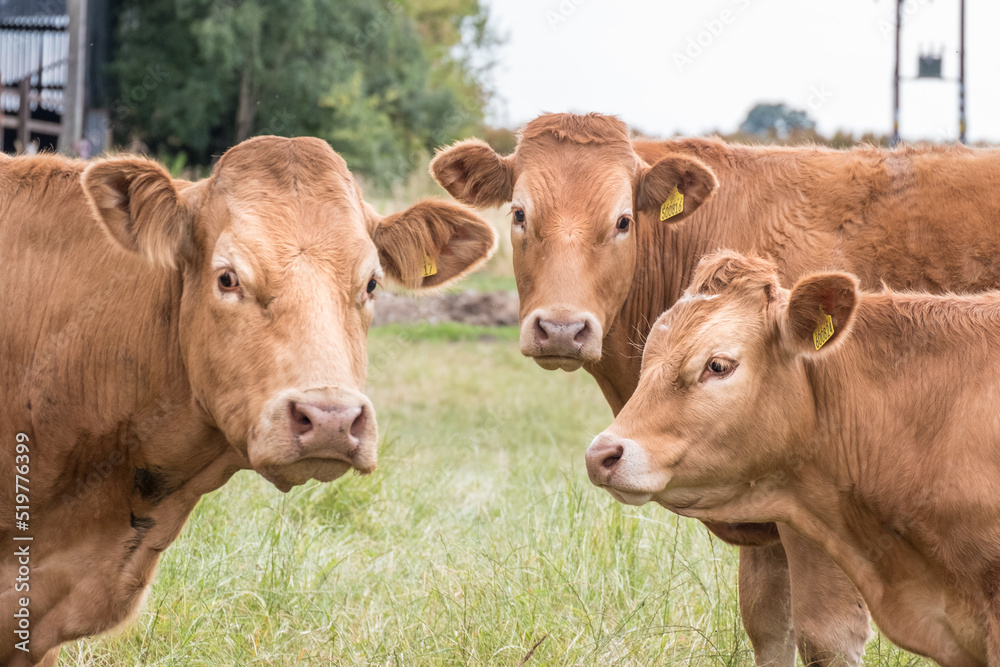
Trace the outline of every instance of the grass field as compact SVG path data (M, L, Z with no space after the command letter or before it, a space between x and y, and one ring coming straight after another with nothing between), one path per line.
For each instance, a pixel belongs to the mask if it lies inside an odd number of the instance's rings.
M517 330L443 326L389 326L373 330L370 341L369 393L377 408L382 441L378 471L366 477L352 475L327 485L312 483L283 495L251 472L243 472L199 504L178 540L164 555L152 592L136 623L114 636L67 645L62 655L62 665L519 665L538 644L525 665L751 665L753 658L740 624L736 598L736 550L720 543L695 521L681 519L658 507L626 508L588 484L582 455L592 436L610 422L610 412L589 375L544 372L517 353ZM867 665L907 665L924 663L877 640L870 643Z

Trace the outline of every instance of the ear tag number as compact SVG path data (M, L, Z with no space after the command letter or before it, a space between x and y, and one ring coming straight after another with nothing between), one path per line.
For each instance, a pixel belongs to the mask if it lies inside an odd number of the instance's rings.
M424 278L432 276L437 273L437 268L435 259L429 255L425 255L423 263L423 276Z
M660 221L664 221L683 212L684 196L675 185L673 190L661 206L660 213Z
M813 333L813 340L815 348L818 351L834 334L834 328L832 318L829 314L823 313Z

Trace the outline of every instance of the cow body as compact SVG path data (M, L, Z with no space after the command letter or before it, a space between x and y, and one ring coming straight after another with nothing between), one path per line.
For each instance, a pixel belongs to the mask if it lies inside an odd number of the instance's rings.
M31 535L31 589L19 593L12 585L18 564L4 555L0 569L4 617L1 662L15 658L7 643L15 599L30 597L32 655L78 637L95 634L124 621L138 607L162 551L174 540L200 496L223 485L236 470L250 467L248 460L199 414L181 358L178 327L181 287L180 274L166 270L151 270L143 258L111 243L91 216L79 181L83 166L47 156L36 161L41 174L14 190L4 182L4 219L0 237L3 259L4 316L0 328L4 351L2 453L4 470L13 470L16 432L28 436L31 521L27 532L15 531L12 515L0 518L0 535L9 545L12 535ZM8 478L0 486L2 501L13 507L14 490ZM53 198L39 202L39 192L50 192ZM20 210L19 220L7 217ZM12 169L22 159L8 161Z
M855 278L842 274L813 275L800 281L790 292L779 287L777 270L767 262L726 252L707 259L696 275L690 294L657 322L647 342L640 385L611 427L587 450L591 479L625 502L655 501L683 515L715 522L778 521L821 545L859 588L882 632L900 645L946 665L1000 665L1000 431L995 409L1000 392L1000 293L944 297L907 293L857 293ZM817 320L830 316L833 337L816 347Z
M239 469L255 469L283 491L312 478L329 481L353 468L365 474L375 467L377 439L374 412L363 391L366 362L365 336L372 314L374 289L384 276L413 288L446 282L488 257L495 237L488 225L455 205L427 201L385 219L365 204L343 161L321 140L266 137L246 141L223 156L210 178L194 183L173 180L157 163L134 157L113 158L89 164L56 156L4 158L0 162L0 340L4 362L0 372L0 469L0 504L15 507L14 466L26 465L30 521L16 526L13 511L0 518L0 542L30 547L30 582L16 586L20 563L10 548L0 555L0 664L54 663L60 643L109 630L136 612L163 550L174 540L200 496L220 487ZM30 599L30 641L15 649L10 640L18 626L14 614L23 596ZM424 278L421 273L424 256L437 258L438 273Z
M431 166L436 178L459 200L479 207L513 202L512 240L514 265L521 301L522 351L546 368L585 369L593 375L616 415L638 386L642 347L651 323L682 296L700 256L722 247L773 257L782 280L789 281L811 270L842 269L856 273L864 287L966 292L1000 287L1000 199L1000 151L953 148L902 148L890 151L862 146L845 152L819 148L739 147L706 138L632 143L624 125L609 116L554 114L541 116L522 129L516 153L502 158L478 141L464 142L441 152ZM775 526L707 524L722 539L741 546L740 591L742 616L760 664L793 664L796 641L808 662L840 659L859 664L870 631L865 606L851 584L815 545ZM683 210L661 221L661 208L675 188L684 195Z
M722 247L773 257L782 280L789 281L811 271L840 268L856 275L865 289L875 289L884 284L894 289L931 292L975 292L1000 287L1000 198L1000 151L950 147L899 148L893 151L863 147L844 152L818 148L737 147L706 138L675 141L634 143L637 155L650 165L666 156L680 154L698 159L711 169L721 184L713 196L680 224L639 215L636 270L627 298L603 341L605 351L599 362L583 364L596 378L613 410L617 412L632 393L638 381L642 345L650 324L682 295L701 256Z

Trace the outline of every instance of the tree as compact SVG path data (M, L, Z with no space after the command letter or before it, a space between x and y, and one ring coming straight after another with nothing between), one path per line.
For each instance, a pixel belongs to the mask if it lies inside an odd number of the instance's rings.
M494 43L485 7L477 0L121 0L118 29L119 49L113 66L126 103L113 115L119 140L139 139L153 151L186 152L193 161L203 163L235 143L253 134L312 135L327 139L353 169L386 186L410 172L420 156L477 128L489 99L478 63ZM157 72L160 85L146 86L151 72Z
M757 103L749 112L747 117L739 127L739 132L765 137L787 138L790 134L796 131L811 130L815 128L815 123L804 111L792 109L784 103L776 104Z

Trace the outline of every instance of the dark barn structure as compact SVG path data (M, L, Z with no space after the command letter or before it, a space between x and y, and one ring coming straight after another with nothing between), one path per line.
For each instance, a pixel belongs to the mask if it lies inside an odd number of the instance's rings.
M106 149L110 142L110 126L107 108L109 95L106 69L111 49L111 0L0 0L0 130L0 149L6 152L33 152L47 149L87 157Z

